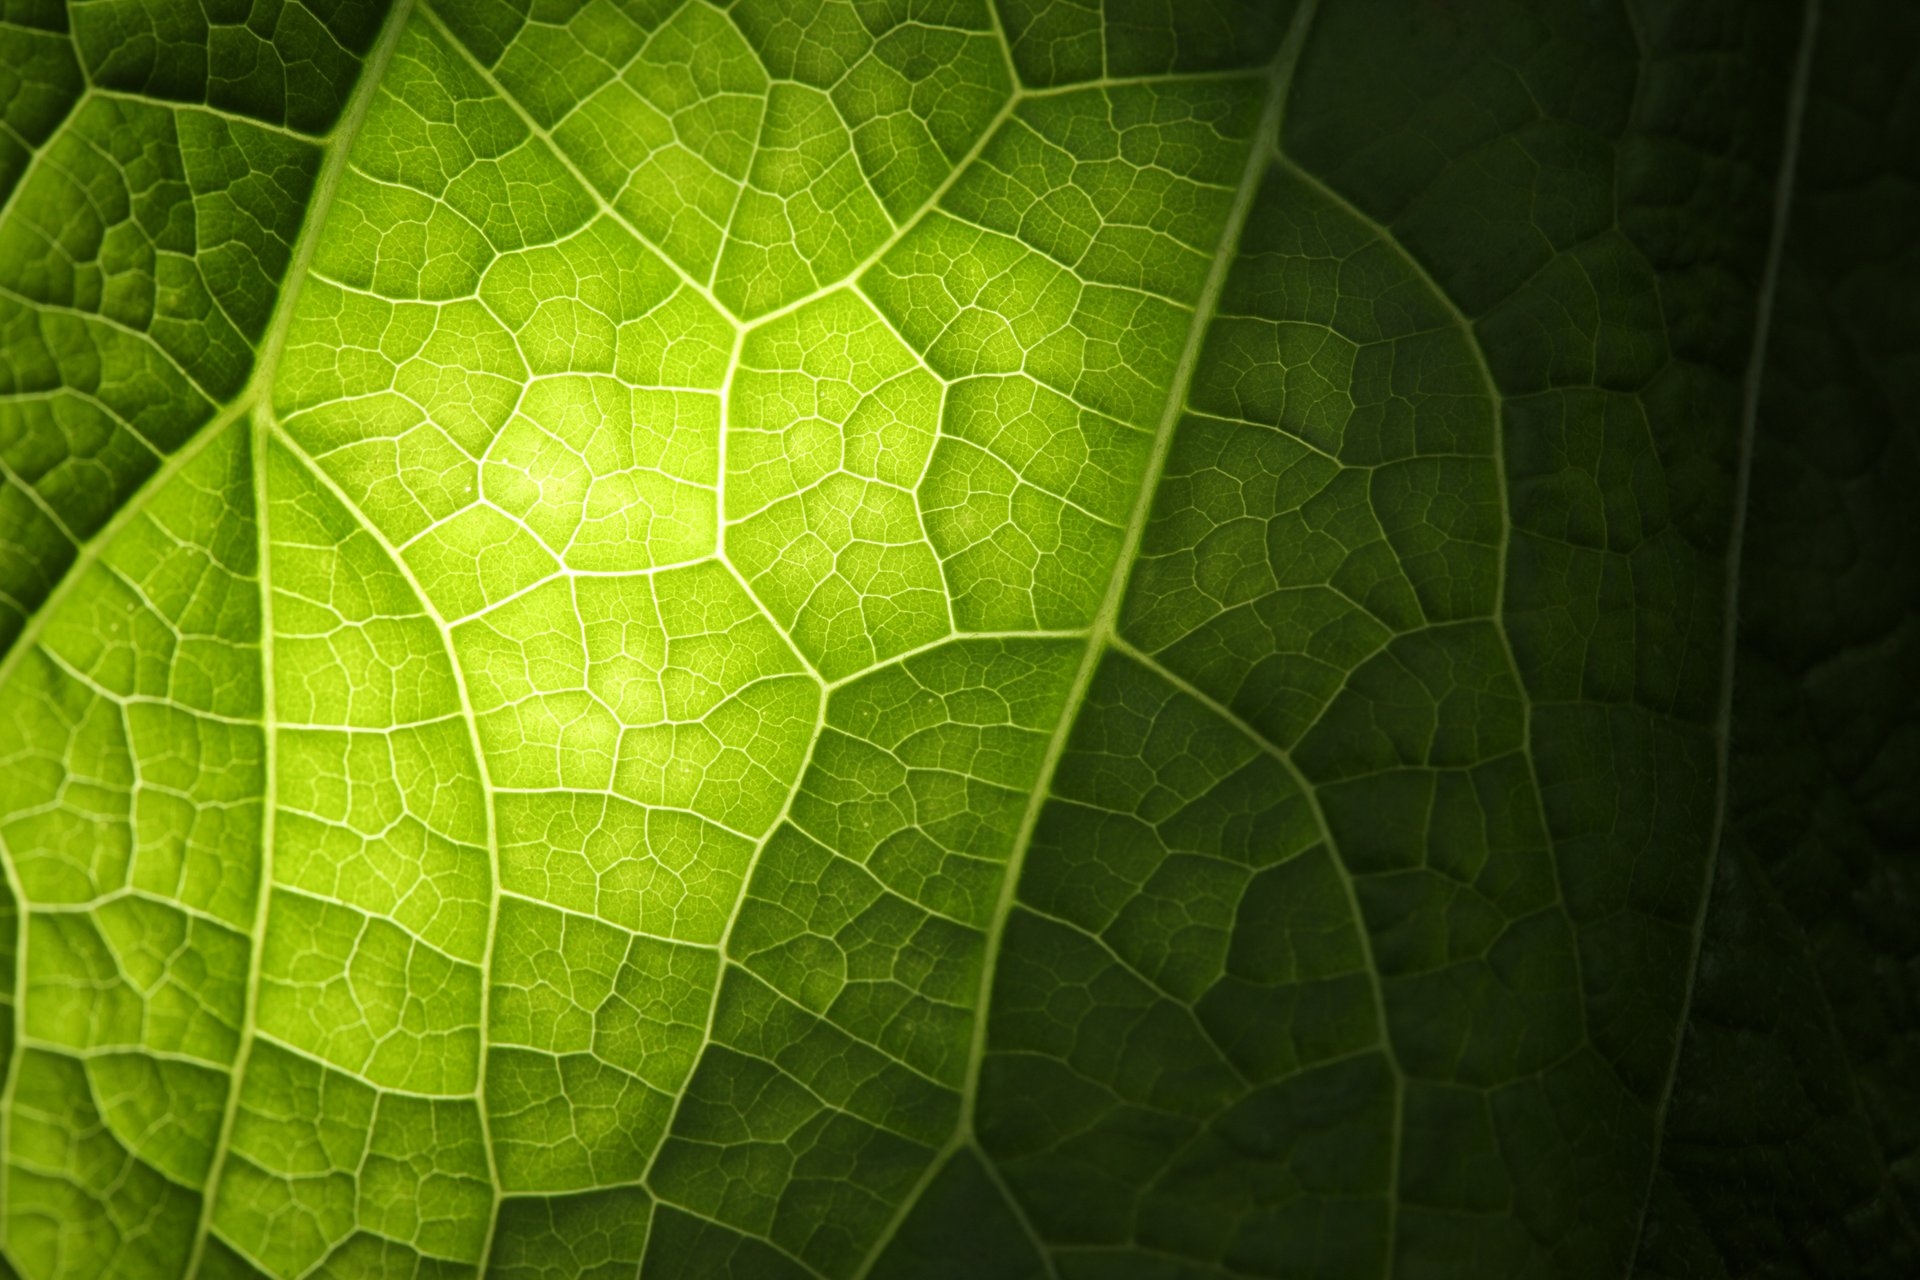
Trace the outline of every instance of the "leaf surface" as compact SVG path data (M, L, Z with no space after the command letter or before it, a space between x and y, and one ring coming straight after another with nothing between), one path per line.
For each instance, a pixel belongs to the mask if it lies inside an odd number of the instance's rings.
M7 14L0 153L0 843L6 867L0 1206L6 1262L24 1276L1099 1277L1609 1275L1698 1254L1736 1273L1696 1084L1724 1017L1722 898L1750 858L1725 854L1729 583L1772 476L1752 429L1784 241L1811 39L1795 3L1405 5L1379 0L918 0L266 3L245 12L91 0Z

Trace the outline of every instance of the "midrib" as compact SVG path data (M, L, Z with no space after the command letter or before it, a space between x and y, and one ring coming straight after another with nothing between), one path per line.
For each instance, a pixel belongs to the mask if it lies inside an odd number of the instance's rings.
M1189 325L1107 587L1087 635L1082 657L1050 738L1011 849L984 944L981 975L973 1003L973 1024L959 1114L952 1137L934 1156L867 1253L855 1277L861 1280L871 1272L938 1171L963 1147L978 1145L975 1131L980 1075L984 1063L990 998L1006 927L1012 912L1022 869L1077 717L1102 659L1111 648L1132 565L1137 556L1170 450L1175 426L1185 410L1188 390L1256 194L1277 147L1284 107L1297 61L1319 1L1307 0L1300 6L1270 68L1262 114ZM1058 1275L1052 1257L984 1155L981 1162L1025 1231L1049 1277Z
M307 274L318 237L356 138L414 0L397 0L374 45L339 124L322 145L325 155L278 298L246 387L159 465L76 552L66 571L23 624L12 645L0 657L0 691L8 687L28 653L35 651L45 630L103 554L165 488L215 440L270 400L271 382L300 289ZM0 1094L0 1251L9 1243L12 1121L25 1028L30 903L10 857L0 851L0 865L15 901L14 1050ZM241 1075L252 1045L252 1026L258 983L259 930L251 944L241 1044L229 1075L229 1089L185 1275L192 1275L199 1266L236 1111ZM262 600L263 721L269 740L263 811L262 868L256 912L264 911L270 868L270 831L273 785L271 751L270 601L266 600L265 505L257 513ZM9 205L85 99L84 93L46 142L34 154L4 206ZM255 450L255 495L259 502L264 464Z
M395 0L356 84L345 114L327 144L326 160L308 207L289 270L247 388L235 408L222 418L228 423L251 412L249 461L253 471L262 682L263 788L254 925L248 945L248 969L239 1047L229 1074L227 1095L184 1276L196 1276L204 1258L239 1109L243 1081L256 1039L256 1023L266 925L274 878L273 863L278 772L271 552L270 503L267 482L267 452L270 436L272 383L280 354L322 230L356 140L412 8L413 0ZM207 429L192 444L194 452L219 431ZM157 483L142 489L143 498L158 489ZM0 1123L10 1114L10 1106L0 1112ZM106 545L99 538L89 547Z

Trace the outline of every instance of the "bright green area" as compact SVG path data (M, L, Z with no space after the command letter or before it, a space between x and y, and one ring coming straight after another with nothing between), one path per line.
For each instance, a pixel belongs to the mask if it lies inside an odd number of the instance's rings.
M1846 913L1809 889L1814 831L1784 851L1730 820L1718 725L1751 391L1754 329L1775 307L1776 172L1803 116L1825 131L1812 215L1838 240L1851 207L1876 231L1840 270L1791 241L1808 313L1901 317L1866 285L1913 180L1848 129L1912 109L1883 76L1855 85L1865 117L1790 92L1802 37L1796 0L1407 6L1383 0L264 0L23 2L0 14L0 1268L28 1277L686 1277L1089 1280L1746 1274L1738 1191L1822 1151L1832 1215L1891 1232L1909 1138L1898 984L1844 948ZM1761 449L1747 579L1762 627L1757 680L1909 636L1887 586L1846 579L1848 546L1819 549L1842 623L1794 642L1791 461ZM1862 433L1805 504L1860 510L1858 542L1890 562L1889 497L1857 498L1886 404L1833 400L1909 349L1843 332L1768 412ZM1893 766L1852 739L1832 772L1840 842L1869 864ZM1753 969L1757 918L1806 945L1767 961L1824 1023L1769 1059ZM1857 710L1856 685L1811 674L1752 721L1806 742ZM1791 1140L1715 1106L1748 1058L1790 1094ZM1747 901L1774 875L1810 904Z

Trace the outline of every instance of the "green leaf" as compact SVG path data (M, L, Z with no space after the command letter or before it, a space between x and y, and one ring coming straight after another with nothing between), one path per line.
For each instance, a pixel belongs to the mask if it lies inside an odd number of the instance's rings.
M1892 797L1914 744L1904 478L1912 478L1911 273L1911 24L1876 35L1863 1L1420 4L1379 0L260 0L250 6L20 0L0 18L0 1038L0 1271L26 1276L1024 1278L1745 1275L1811 1237L1797 1274L1907 1270L1912 1033L1900 911L1846 901L1861 876L1904 905L1912 804Z
M1857 2L1825 4L1809 15L1813 36L1799 71L1804 105L1790 216L1781 239L1759 397L1740 575L1724 843L1706 912L1699 971L1639 1258L1648 1277L1747 1275L1901 1277L1920 1267L1911 1155L1920 1113L1920 1027L1914 1012L1911 925L1920 819L1912 784L1920 741L1920 634L1913 608L1920 595L1920 521L1911 498L1920 480L1920 371L1913 299L1920 296L1920 257L1910 233L1920 180L1909 158L1920 146L1920 114L1899 79L1920 46L1920 15Z

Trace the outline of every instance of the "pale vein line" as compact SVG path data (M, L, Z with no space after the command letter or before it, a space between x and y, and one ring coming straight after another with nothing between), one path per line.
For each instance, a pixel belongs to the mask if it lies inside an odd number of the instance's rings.
M978 1148L976 1112L981 1071L985 1056L990 1000L999 957L1022 869L1072 730L1101 660L1114 637L1131 565L1137 555L1203 345L1258 188L1275 148L1294 66L1317 7L1317 0L1304 0L1269 71L1266 102L1208 272L1196 302L1185 343L1171 381L1126 529L1102 602L1089 629L1085 649L1047 747L1003 873L999 896L987 929L980 980L973 1003L973 1024L962 1094L961 1112L949 1143L937 1152L867 1253L854 1278L860 1280L869 1275L941 1167L964 1145ZM1038 1257L1050 1278L1059 1275L1049 1249L1032 1233L1016 1201L1008 1200L1032 1237ZM982 1164L992 1163L982 1151Z
M217 406L227 399L203 381L202 373L189 368L151 329L144 329L110 314L105 308L93 309L23 293L5 284L0 284L0 297L14 301L24 310L72 317L83 325L96 324L123 335L149 348L174 369L208 407ZM151 323L158 324L163 317L155 316Z
M0 456L0 488L12 488L26 495L28 500L56 529L59 534L70 546L79 547L85 540L73 530L59 511L50 504L37 486L26 481L8 464L4 456Z
M169 455L93 536L86 539L64 574L27 621L4 656L0 656L0 690L12 681L15 669L38 644L40 635L95 561L103 555L127 526L142 516L153 497L197 458L208 443L245 415L253 404L253 395L242 395L238 401Z
M826 725L828 694L822 689L814 727L801 763L782 808L755 847L744 872L718 946L721 960L700 1045L694 1055L688 1075L675 1097L658 1143L649 1157L641 1180L655 1200L667 1202L650 1184L660 1156L673 1136L680 1111L691 1091L692 1076L714 1043L714 1033L729 959L728 952L734 930L742 914L753 875L767 847L788 819Z
M1722 626L1721 683L1715 716L1716 780L1713 823L1698 889L1698 899L1691 927L1690 952L1671 1056L1654 1115L1653 1148L1631 1247L1626 1256L1626 1273L1630 1278L1637 1263L1663 1151L1667 1120L1685 1043L1698 976L1706 919L1725 834L1740 592L1740 568L1750 500L1752 461L1773 311L1789 225L1802 132L1820 17L1820 0L1807 0L1789 94L1780 159L1772 195L1774 212L1758 296L1747 369L1745 373L1737 455L1732 523L1727 547Z
M1340 880L1353 921L1376 1014L1376 1031L1382 1051L1396 1078L1396 1094L1392 1161L1388 1182L1389 1218L1387 1268L1390 1275L1397 1203L1397 1173L1402 1137L1402 1110L1408 1077L1394 1047L1387 1018L1384 985L1374 955L1371 937L1358 897L1357 879L1341 855L1315 788L1290 755L1240 715L1121 636L1115 635L1109 642L1115 651L1125 654L1184 695L1196 701L1260 751L1278 763L1306 801Z
M1521 707L1520 756L1526 767L1535 818L1548 847L1548 861L1555 887L1556 903L1563 914L1570 915L1557 851L1546 812L1534 747L1535 700L1528 690L1512 642L1506 611L1508 569L1514 526L1510 484L1506 464L1506 398L1500 390L1475 326L1454 298L1390 230L1282 152L1278 160L1290 173L1375 235L1381 243L1394 252L1450 316L1467 347L1490 409L1493 432L1492 462L1500 495L1501 534L1496 549L1495 595L1490 620ZM1573 956L1583 1039L1590 1036L1584 963L1576 945ZM1394 1158L1397 1173L1401 1145L1400 1124L1397 1119ZM1343 688L1360 668L1356 667L1341 684Z
M15 184L0 203L0 222L4 222L42 162L42 158L52 151L81 113L84 106L96 91L89 85L75 95L57 123L50 128L43 143L39 147L30 149L28 160L16 179ZM84 78L85 70L83 64L80 69ZM79 65L80 59L76 56L75 62Z
M1230 707L1121 634L1109 641L1116 652L1122 652L1211 712L1256 749L1278 763L1306 801L1340 878L1354 922L1369 986L1373 989L1373 1004L1379 1025L1380 1046L1404 1089L1407 1076L1386 1029L1386 991L1380 982L1380 968L1373 961L1373 935L1367 931L1367 918L1359 912L1359 879L1341 856L1314 788L1291 755Z
M145 97L124 90L95 86L87 92L90 98L176 112L198 112L227 123L251 128L278 135L310 146L327 141L327 133L307 133L288 125L268 121L201 101L167 100Z
M934 640L923 643L827 683L826 687L829 692L866 678L888 668L903 665L934 650L968 641L1001 641L1044 642L1070 639L1086 641L1090 632L1084 629L1014 631L1010 630L966 630L957 628Z
M482 795L486 846L489 862L488 923L480 968L483 976L478 1021L480 1049L474 1096L488 1170L492 1200L478 1271L484 1275L496 1231L503 1194L486 1101L493 959L497 939L500 908L500 861L494 787L464 669L455 653L452 629L405 560L389 545L386 538L358 504L282 429L274 436L367 532L376 545L382 548L418 600L422 613L431 621L439 634L455 684Z
M255 1021L263 969L262 958L273 876L273 846L277 800L277 735L274 676L270 522L265 451L268 440L267 409L272 375L305 274L348 157L404 25L411 0L398 0L382 29L327 153L266 339L262 346L243 406L260 405L250 427L257 550L256 572L261 604L259 648L262 678L263 785L260 859L240 1044L233 1069L184 1276L194 1276L205 1254L238 1115L245 1074L255 1040Z
M242 1085L252 1053L263 966L262 955L273 877L277 779L278 726L276 722L271 561L271 530L264 458L266 435L263 414L256 414L249 424L256 540L256 582L260 597L260 644L263 790L261 795L260 846L254 920L248 947L248 969L238 1050L232 1066L224 1107L189 1257L182 1275L195 1276L205 1254L240 1105Z

